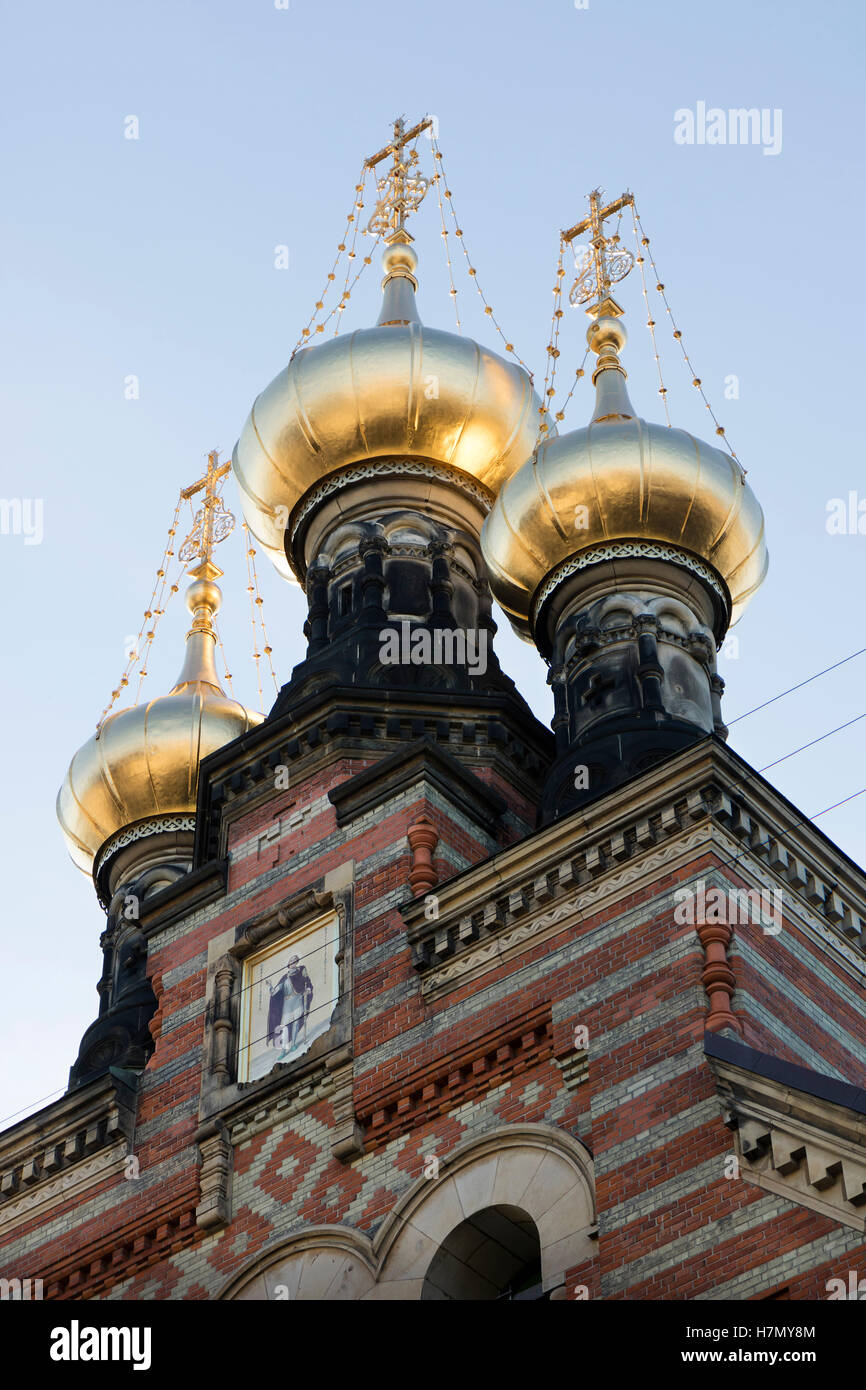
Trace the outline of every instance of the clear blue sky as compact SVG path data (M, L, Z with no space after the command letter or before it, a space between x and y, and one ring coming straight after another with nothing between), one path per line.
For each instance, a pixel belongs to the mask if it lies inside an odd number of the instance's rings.
M826 533L827 501L866 491L862 438L862 4L592 0L581 10L570 0L448 0L398 7L380 0L291 0L285 11L268 0L47 4L7 9L4 22L3 173L2 497L43 499L43 544L0 535L3 624L2 971L0 1119L64 1087L82 1033L96 1013L102 917L88 880L71 866L54 819L54 797L72 753L90 733L124 665L124 640L138 629L179 487L198 474L209 446L229 454L253 398L284 364L328 271L362 157L385 144L394 115L435 113L455 203L482 286L521 354L543 374L558 228L582 214L590 188L633 189L690 352L768 517L771 575L738 628L739 658L723 662L729 719L862 645L865 536ZM735 727L732 745L758 767L864 711L864 657ZM808 814L866 785L865 720L768 774ZM760 146L676 144L674 112L698 106L781 110L782 150L766 156ZM240 543L224 545L226 606L223 625L239 695L255 701ZM452 322L433 195L416 220L423 318L446 328ZM302 599L262 564L262 584L280 679L302 654ZM661 419L636 272L621 289L632 337L626 355L632 398L643 414ZM658 314L673 421L711 437L711 427ZM499 656L543 719L550 716L543 667L532 650L501 630ZM821 819L822 828L855 858L866 859L866 796ZM184 613L169 609L146 689L167 689L179 669ZM466 331L498 346L462 269L458 278ZM583 315L570 315L563 333L562 381L582 355ZM347 328L373 321L378 265L346 317ZM577 391L566 425L587 419L587 387ZM124 400L124 377L140 378L140 400ZM289 246L289 270L274 269L274 246ZM140 139L123 138L128 115L139 118ZM739 400L724 400L727 376L739 378Z

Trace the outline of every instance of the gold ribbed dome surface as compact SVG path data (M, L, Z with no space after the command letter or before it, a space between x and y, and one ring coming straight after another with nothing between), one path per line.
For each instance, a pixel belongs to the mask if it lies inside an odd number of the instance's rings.
M766 574L768 563L762 511L737 462L728 454L679 429L649 423L635 416L625 386L625 377L616 354L625 341L625 330L617 320L600 318L589 330L592 347L602 355L596 373L597 403L590 425L547 441L504 485L483 527L482 544L494 594L518 631L527 636L544 581L561 565L591 548L618 542L656 542L704 562L723 583L730 597L731 621L735 621Z
M312 488L352 465L389 456L454 468L495 495L506 478L528 457L534 444L540 403L526 371L467 338L421 325L414 302L416 256L409 246L397 245L385 251L385 295L378 325L300 350L255 401L234 451L233 462L247 524L282 575L290 576L284 549L284 529L296 505Z
M177 682L168 694L106 716L97 733L75 753L57 797L57 816L72 859L84 871L89 873L100 849L119 832L151 818L195 812L200 760L261 722L263 716L226 696L219 683L213 660L214 636L209 622L220 601L217 585L204 580L191 586L186 599L196 618L187 639L185 662Z

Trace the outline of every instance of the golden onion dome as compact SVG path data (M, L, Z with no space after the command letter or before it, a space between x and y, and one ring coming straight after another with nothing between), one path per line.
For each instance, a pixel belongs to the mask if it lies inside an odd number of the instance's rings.
M591 323L586 337L599 358L593 377L597 395L594 414L588 427L546 440L504 485L482 531L482 545L494 595L521 636L530 636L542 604L561 578L595 559L641 554L678 561L702 576L719 594L729 622L736 621L765 576L768 564L762 511L738 463L730 454L711 446L683 430L646 422L635 415L625 385L625 372L617 355L626 342L626 330L617 317L605 314Z
M105 860L114 840L135 825L156 832L164 818L193 815L196 804L200 760L258 724L264 716L227 697L219 682L214 664L215 632L211 621L220 607L221 593L213 578L221 572L207 561L194 572L199 576L187 591L186 600L194 620L186 640L185 659L178 680L168 694L106 716L95 735L74 755L57 798L57 816L73 861L86 873Z
M296 351L288 365L255 400L232 457L248 527L285 578L292 575L286 558L285 533L292 535L304 505L320 491L362 475L357 468L378 459L404 460L410 473L430 469L468 484L489 506L504 480L529 456L535 441L540 403L527 372L468 338L422 326L415 303L417 256L406 238L389 245L384 254L383 306L376 326ZM299 574L304 561L292 556Z

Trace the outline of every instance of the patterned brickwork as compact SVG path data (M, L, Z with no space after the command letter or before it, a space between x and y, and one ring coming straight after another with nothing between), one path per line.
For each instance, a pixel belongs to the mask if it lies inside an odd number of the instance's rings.
M402 912L411 896L409 828L423 818L436 829L433 893L481 866L506 863L517 836L514 821L503 820L497 836L424 780L341 825L327 794L331 786L372 766L372 759L347 759L255 804L228 824L226 893L151 930L148 965L159 1001L154 1054L139 1084L132 1148L138 1174L109 1170L72 1199L57 1198L3 1236L2 1274L44 1278L47 1297L215 1298L233 1278L296 1235L335 1226L375 1246L431 1169L506 1127L559 1131L593 1156L598 1226L559 1277L557 1297L614 1299L824 1297L828 1279L866 1270L863 1233L743 1177L730 1168L736 1145L703 1049L708 1007L704 950L696 924L676 920L677 890L694 881L748 888L761 881L746 852L737 863L707 835L699 849L677 851L698 820L676 812L636 837L631 878L622 869L627 847L562 875L551 914L557 865L546 865L537 902L514 894L516 919L544 929L485 961L481 972L426 993ZM331 874L351 885L350 1040L326 1067L244 1095L221 1121L231 1154L226 1223L204 1230L195 1223L200 1194L200 1113L214 963L244 924L308 889L322 890ZM732 1008L749 1046L832 1077L862 1085L866 1056L862 973L809 926L808 905L791 893L778 934L749 922L735 924L726 958L734 979ZM337 1156L331 1143L348 1103L364 1147ZM500 887L494 878L473 907L481 914ZM351 1066L346 1099L337 1083L338 1067ZM478 776L505 797L509 791L493 773ZM665 833L672 835L669 863L659 853ZM589 907L576 906L591 886Z

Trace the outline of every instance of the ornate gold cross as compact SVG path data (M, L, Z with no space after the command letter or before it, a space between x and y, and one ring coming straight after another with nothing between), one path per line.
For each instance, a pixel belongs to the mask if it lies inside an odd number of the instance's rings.
M200 564L189 573L194 577L215 579L222 573L212 561L213 548L230 534L234 527L235 519L232 513L227 510L217 492L217 483L229 472L231 465L230 460L220 465L217 449L209 451L207 471L203 477L180 492L181 499L188 500L204 488L205 494L202 508L195 515L193 528L181 547L179 554L180 561L188 561L200 556Z
M586 312L595 317L604 314L616 317L624 312L610 294L610 284L626 277L635 262L630 252L618 246L619 236L606 237L603 228L605 220L625 207L633 205L633 195L627 192L606 206L601 206L603 194L599 188L589 194L590 214L562 234L563 242L570 245L576 237L587 231L591 232L589 247L584 249L583 264L576 261L579 273L570 294L571 304L586 304L595 295L595 303L588 305Z
M368 224L368 231L384 237L388 242L412 240L404 225L408 214L416 210L429 188L429 180L414 171L418 157L415 151L405 156L406 145L434 124L432 118L427 117L406 131L403 117L394 121L392 141L365 161L365 167L373 169L383 160L392 154L393 164L387 175L377 181L379 196L375 210Z

